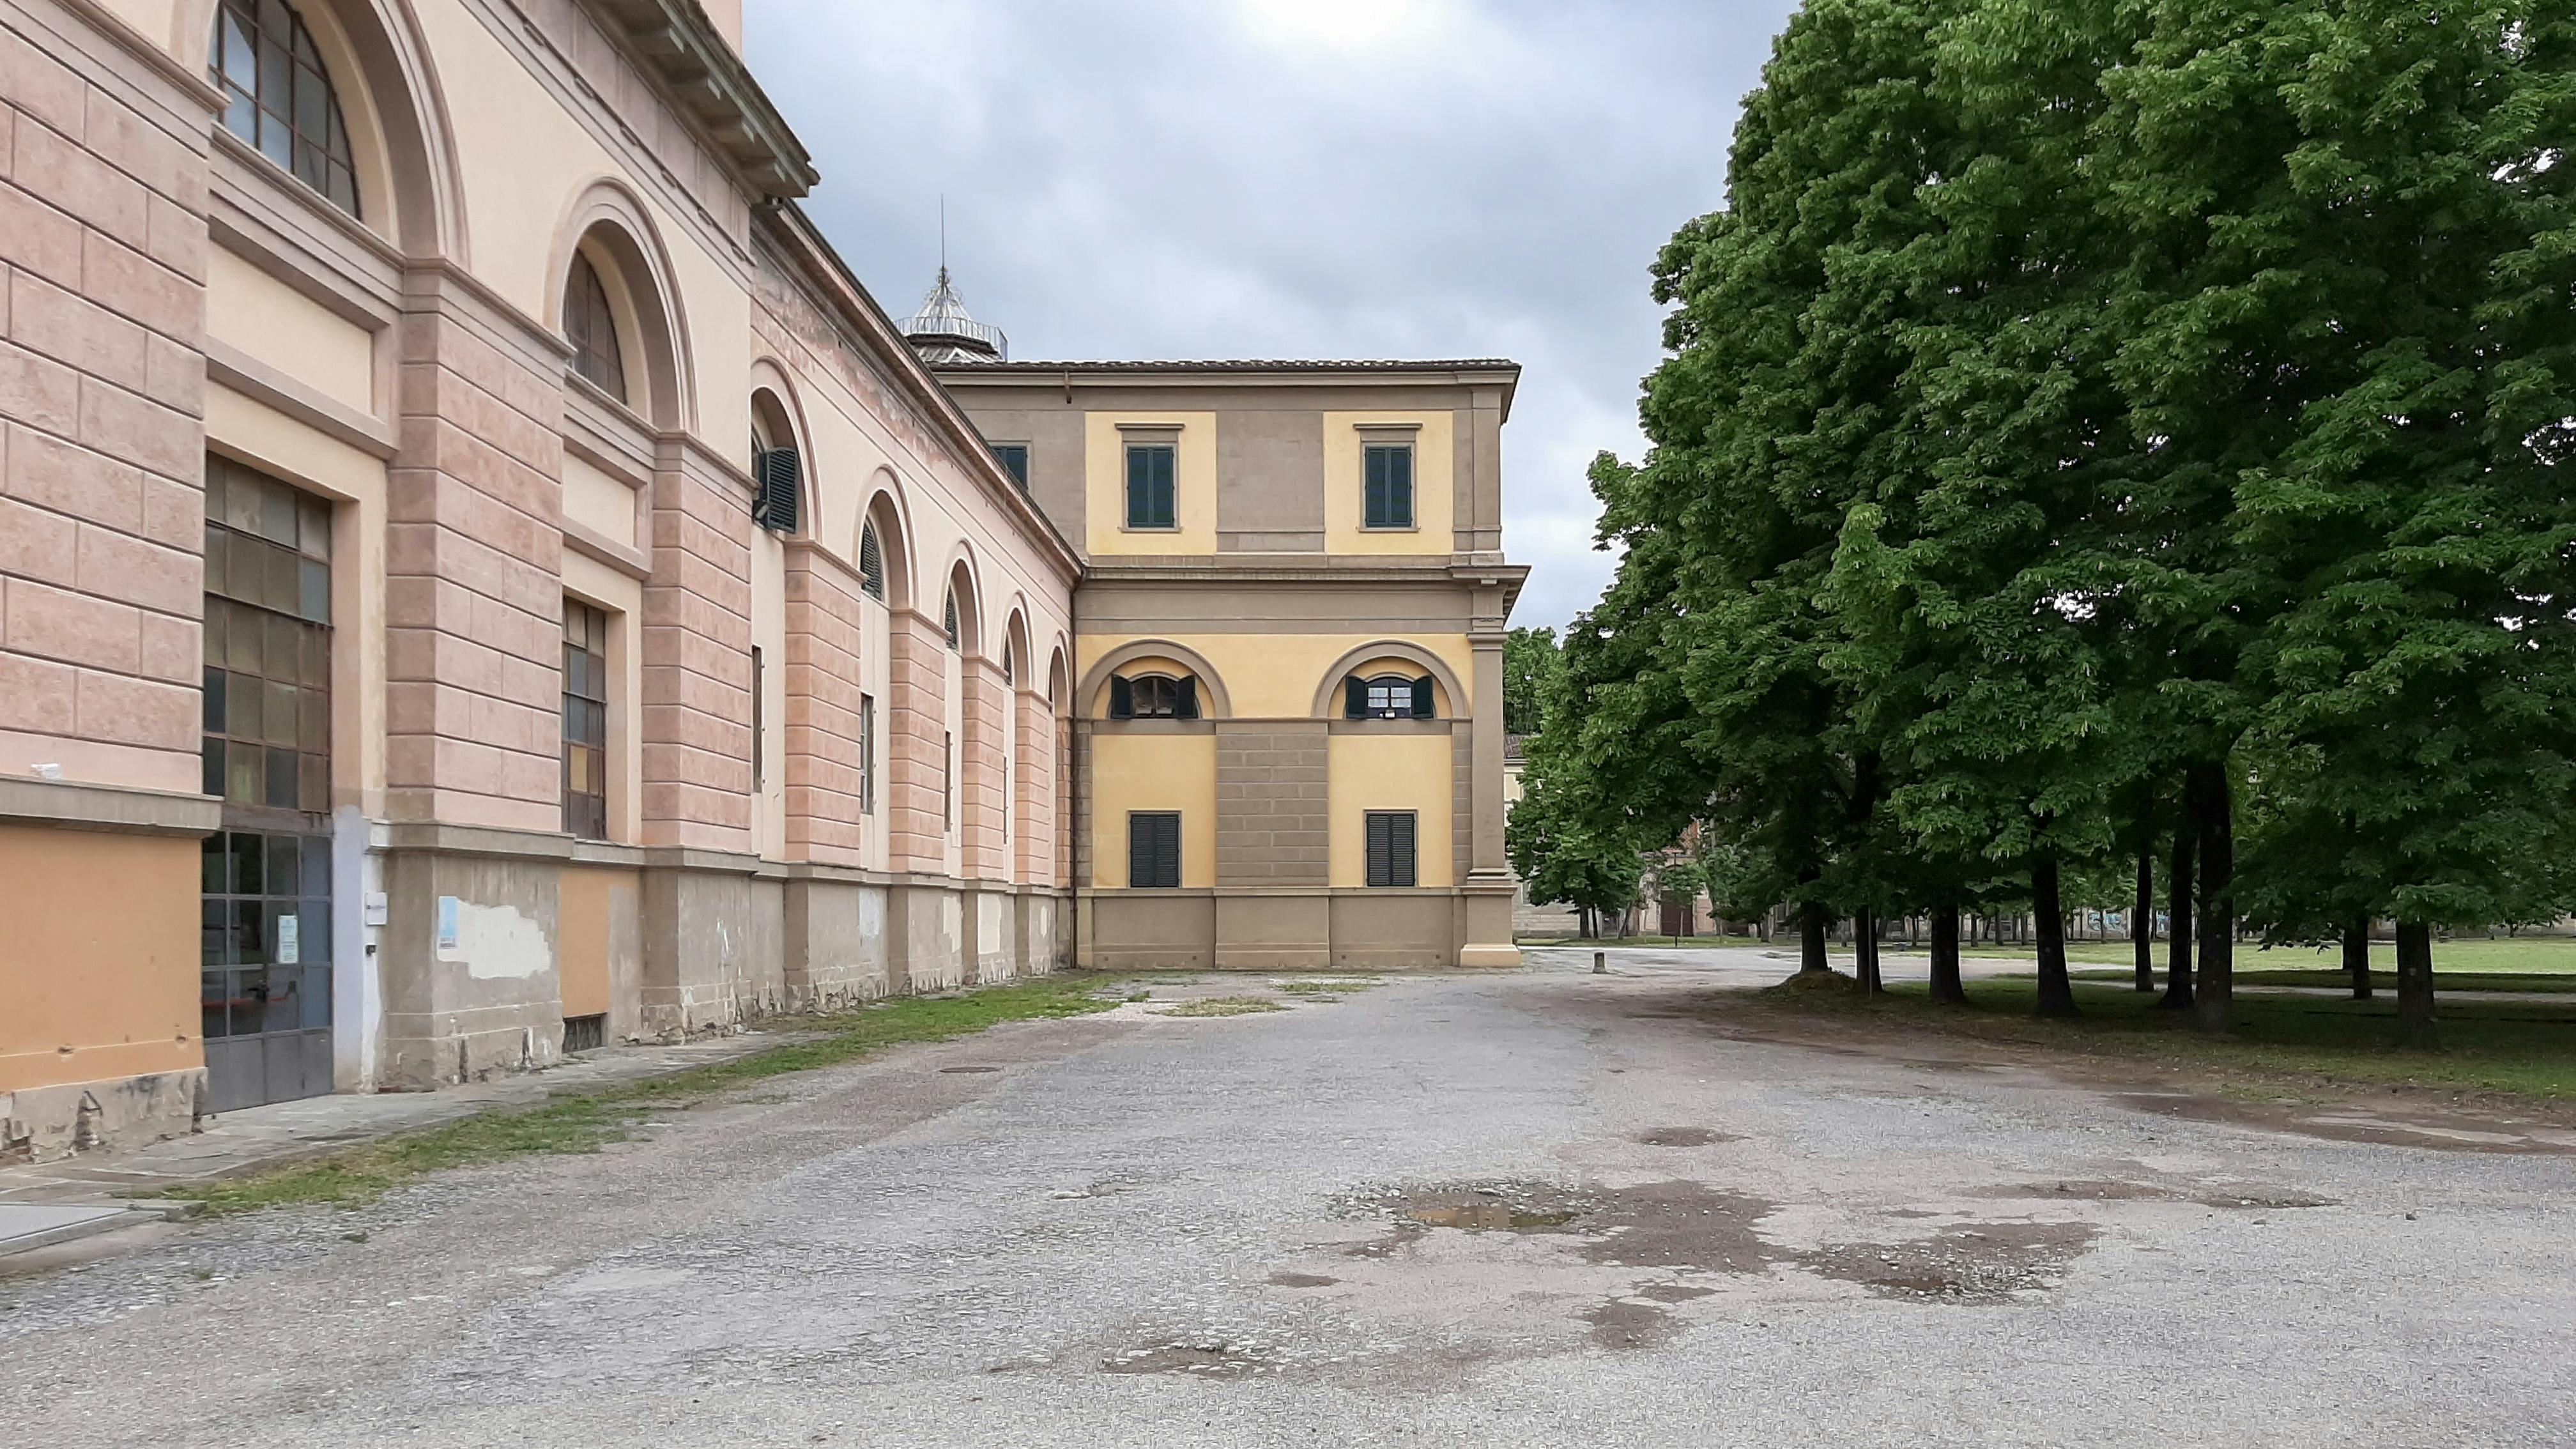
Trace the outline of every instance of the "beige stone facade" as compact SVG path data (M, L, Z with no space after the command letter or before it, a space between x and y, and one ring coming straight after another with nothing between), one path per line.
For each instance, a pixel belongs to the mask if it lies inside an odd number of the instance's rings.
M1501 867L1500 634L1520 574L1500 557L1498 433L1516 372L1505 364L931 372L796 208L815 169L737 58L740 6L619 0L0 0L0 897L19 933L0 965L0 1155L45 1155L182 1130L209 1111L322 1091L410 1090L545 1065L582 1046L730 1028L755 1017L1052 969L1060 964L1413 965L1506 960L1511 883ZM1169 438L1185 525L1139 534L1114 511L1127 438ZM1363 448L1403 440L1420 504L1398 530L1362 518ZM1171 888L1130 888L1124 819L1160 800L1181 817ZM1195 719L1107 719L1110 680L1155 669L1205 689ZM1339 718L1338 679L1427 680L1423 718ZM1400 811L1407 886L1369 885L1370 859L1394 860ZM986 442L1030 444L1026 489Z

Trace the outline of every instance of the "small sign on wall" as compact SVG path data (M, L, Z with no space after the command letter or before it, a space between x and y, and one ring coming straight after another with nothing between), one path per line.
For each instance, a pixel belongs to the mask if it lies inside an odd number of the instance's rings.
M279 917L277 921L277 945L274 965L300 965L300 915L288 914Z

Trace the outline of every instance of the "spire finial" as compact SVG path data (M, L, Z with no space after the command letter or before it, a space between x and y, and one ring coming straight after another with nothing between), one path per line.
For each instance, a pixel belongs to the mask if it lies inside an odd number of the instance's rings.
M948 270L946 256L945 210L943 192L939 197L938 207L939 225L939 281L944 284L948 281Z

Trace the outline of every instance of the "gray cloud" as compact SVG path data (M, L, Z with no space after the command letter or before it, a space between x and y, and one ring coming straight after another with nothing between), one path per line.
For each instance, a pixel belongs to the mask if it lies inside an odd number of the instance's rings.
M1647 296L1647 264L1678 223L1718 205L1734 117L1790 4L1675 0L1586 5L1527 0L939 0L935 3L755 0L749 15L748 58L825 173L808 209L891 312L908 313L937 265L937 198L947 196L950 265L977 315L1008 330L1015 357L1071 358L1513 356L1526 370L1506 437L1507 549L1535 569L1515 622L1558 624L1596 598L1612 561L1591 547L1593 508L1582 470L1600 448L1636 455L1635 387L1659 356L1659 310Z

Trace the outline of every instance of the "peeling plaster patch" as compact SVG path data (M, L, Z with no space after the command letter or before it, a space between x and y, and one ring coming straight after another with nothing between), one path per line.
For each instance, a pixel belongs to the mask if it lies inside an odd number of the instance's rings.
M554 952L543 926L514 907L481 905L460 901L456 905L457 935L455 946L440 945L437 955L442 962L462 962L474 979L523 979L543 974L554 969Z

